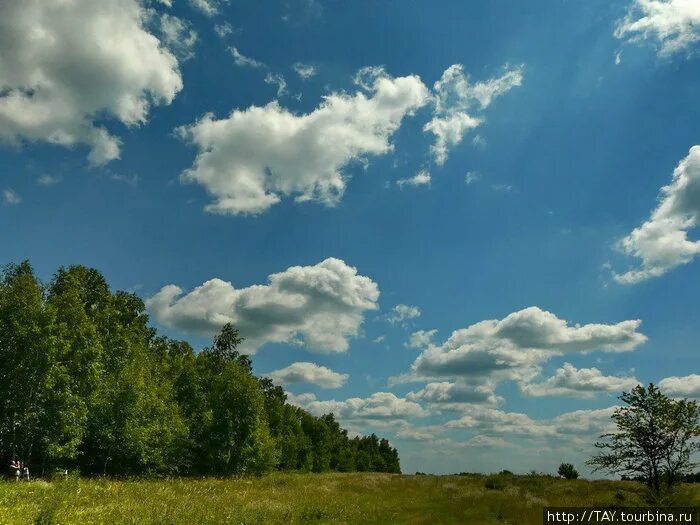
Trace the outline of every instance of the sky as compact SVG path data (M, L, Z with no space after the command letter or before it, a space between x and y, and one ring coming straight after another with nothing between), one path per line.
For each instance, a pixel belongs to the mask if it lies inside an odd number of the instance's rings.
M700 5L694 0L399 1L255 0L28 0L0 3L0 263L29 260L45 282L61 265L82 264L100 269L115 289L128 290L144 298L152 322L163 333L203 349L226 321L238 326L257 373L283 384L292 402L318 415L332 410L351 434L377 432L398 448L404 472L555 471L560 461L572 462L583 474L596 437L607 429L620 392L652 381L673 397L699 398L700 225Z

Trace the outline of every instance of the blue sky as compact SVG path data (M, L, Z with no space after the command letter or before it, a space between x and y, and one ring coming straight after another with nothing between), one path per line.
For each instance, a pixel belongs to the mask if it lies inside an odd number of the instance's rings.
M688 0L431 2L289 0L274 2L195 0L111 0L97 5L81 0L58 4L33 0L0 8L0 255L3 263L29 259L44 280L61 265L84 264L99 268L115 288L132 290L147 301L153 322L165 333L203 347L222 323L232 321L243 331L257 374L271 374L286 386L292 400L314 412L334 411L350 431L386 434L399 449L404 471L552 470L564 459L582 468L593 440L605 427L619 392L639 382L658 382L672 395L700 397L697 345L700 329L697 229L700 218L700 148L699 105L700 8Z

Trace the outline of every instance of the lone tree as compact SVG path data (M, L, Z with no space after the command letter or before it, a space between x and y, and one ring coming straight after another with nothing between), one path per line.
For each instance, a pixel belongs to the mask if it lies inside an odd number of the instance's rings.
M558 469L558 474L567 480L576 479L579 477L579 474L572 464L568 463L561 463Z
M601 435L606 441L594 444L602 452L586 462L596 471L603 470L615 473L642 478L654 495L658 495L665 484L669 489L695 466L693 456L700 448L700 409L696 401L670 399L650 382L648 388L638 385L630 392L624 392L619 399L626 405L617 409L612 416L617 428L615 432Z

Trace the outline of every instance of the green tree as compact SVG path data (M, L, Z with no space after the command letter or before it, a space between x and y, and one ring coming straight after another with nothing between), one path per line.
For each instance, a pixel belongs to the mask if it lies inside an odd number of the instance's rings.
M626 406L618 408L612 416L617 428L615 432L602 435L607 440L594 445L602 451L587 462L595 471L602 470L642 478L654 495L659 496L663 484L670 488L679 480L680 476L690 471L695 465L692 460L694 453L700 450L700 443L696 440L700 435L700 414L698 403L694 401L672 399L665 395L652 383L646 388L639 385L629 392L623 393L620 398Z
M574 468L573 464L567 463L561 463L558 469L558 474L562 477L568 480L577 479L579 475L578 471Z

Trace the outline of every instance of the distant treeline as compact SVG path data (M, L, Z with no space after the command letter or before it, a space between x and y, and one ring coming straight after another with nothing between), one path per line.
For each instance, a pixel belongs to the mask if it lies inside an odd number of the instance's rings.
M284 391L269 379L254 377L249 357L235 350L241 341L235 329L227 324L210 347L196 354L188 343L162 337L149 325L143 301L131 292L112 292L100 272L80 266L60 269L46 286L39 282L28 262L4 267L0 272L0 457L4 469L14 458L27 464L33 473L49 473L58 468L78 469L85 474L129 475L149 474L202 475L260 474L271 470L400 472L398 452L385 440L372 436L350 439L331 414L318 417L287 403Z

